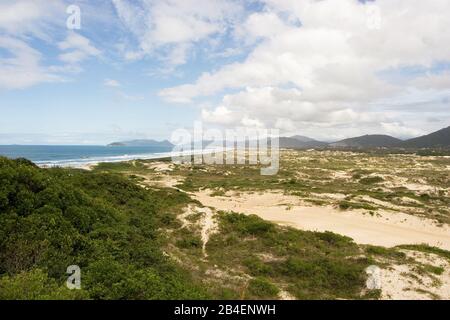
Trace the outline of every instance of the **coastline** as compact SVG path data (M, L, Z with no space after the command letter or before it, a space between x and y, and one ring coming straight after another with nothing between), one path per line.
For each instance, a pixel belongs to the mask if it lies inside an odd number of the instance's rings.
M130 161L135 160L151 160L155 159L155 160L167 158L172 157L172 153L168 153L166 154L157 154L128 156L124 157L119 155L120 159L116 158L116 159L111 158L87 160L88 161L71 160L59 161L51 163L50 162L36 163L40 168L49 168L56 167L71 168L91 170L93 166L95 166L100 163L117 163Z
M130 161L137 160L158 160L175 157L184 156L192 156L200 154L209 154L215 152L213 149L205 149L203 150L188 150L184 152L173 152L175 151L148 154L126 155L107 157L89 160L73 159L64 160L51 162L52 161L45 161L35 162L36 165L41 168L52 168L54 167L71 168L87 170L92 170L92 168L100 163L117 163ZM220 152L224 152L222 149Z

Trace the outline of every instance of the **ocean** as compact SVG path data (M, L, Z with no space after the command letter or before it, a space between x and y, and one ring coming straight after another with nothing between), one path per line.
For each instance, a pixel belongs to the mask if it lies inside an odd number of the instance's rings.
M32 161L38 165L43 166L80 166L91 163L124 161L136 159L145 159L158 158L166 156L170 156L172 149L168 147L141 147L119 146L110 147L106 146L60 146L38 145L0 145L0 156L4 156L10 158L25 158Z

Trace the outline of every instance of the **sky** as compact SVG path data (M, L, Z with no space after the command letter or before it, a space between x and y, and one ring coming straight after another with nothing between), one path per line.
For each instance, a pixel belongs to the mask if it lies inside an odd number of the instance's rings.
M450 126L450 1L446 0L245 0L0 0L0 144L105 144L114 141L142 138L167 139L175 129L194 127L194 121L202 121L204 126L224 129L239 127L279 129L283 135L298 134L329 141L366 134L387 134L407 139Z

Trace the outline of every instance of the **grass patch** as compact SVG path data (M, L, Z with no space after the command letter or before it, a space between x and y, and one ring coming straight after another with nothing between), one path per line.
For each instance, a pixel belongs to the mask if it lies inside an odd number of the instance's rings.
M423 267L424 271L428 273L431 273L437 275L442 275L444 273L445 269L443 267L435 266L429 264L425 264Z
M254 297L261 299L272 299L276 297L279 292L279 289L267 279L262 277L258 277L249 281L248 292Z
M365 249L367 255L372 256L376 256L385 258L390 259L401 260L405 260L406 258L406 254L394 248L388 248L379 246L375 246L368 245Z
M233 269L242 270L251 275L258 277L263 277L273 284L289 284L286 290L298 298L307 299L361 298L360 294L365 284L366 275L364 270L369 264L368 260L360 257L358 246L349 238L329 232L323 233L302 231L278 226L263 220L256 216L250 216L234 213L220 213L218 217L220 232L212 236L207 246L208 255L212 263L223 269ZM268 262L261 261L257 254L276 257Z
M371 205L367 203L346 201L347 200L343 200L338 203L339 210L343 210L362 209L373 211L377 210L378 208Z
M371 185L380 183L384 181L385 180L381 177L377 176L372 176L374 177L366 177L359 180L359 183L366 185Z
M400 248L410 250L419 251L421 252L435 254L450 260L450 251L444 250L436 247L432 247L425 244L422 244L418 245L401 245L397 247Z

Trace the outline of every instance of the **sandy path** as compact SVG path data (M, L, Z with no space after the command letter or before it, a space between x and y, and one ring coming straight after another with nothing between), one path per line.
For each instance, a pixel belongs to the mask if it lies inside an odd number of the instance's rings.
M266 220L272 221L284 225L288 225L303 230L322 231L330 231L351 237L358 243L378 245L388 247L404 244L417 244L424 243L445 249L450 251L450 226L439 227L431 220L425 219L402 213L394 213L378 210L379 216L364 215L360 210L346 211L341 211L331 207L313 207L302 204L298 198L277 193L249 194L241 193L235 197L209 197L209 191L202 191L194 194L195 198L200 201L203 205L213 207L219 210L240 212L247 214L255 214Z
M210 208L204 207L206 208L201 208L204 215L202 218L201 222L202 230L201 228L202 249L203 255L205 258L208 256L206 250L206 245L209 240L210 236L217 230L217 223L214 218L214 214L212 210Z
M202 242L202 251L204 258L208 257L206 250L206 246L211 236L212 235L217 232L218 229L217 222L214 216L215 214L211 208L205 207L200 207L193 205L189 205L182 214L178 215L178 220L179 218L182 223L181 229L189 226L195 224L200 228L200 234ZM196 214L201 213L201 217L199 221L195 222L189 221L187 218L191 215Z

